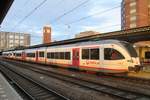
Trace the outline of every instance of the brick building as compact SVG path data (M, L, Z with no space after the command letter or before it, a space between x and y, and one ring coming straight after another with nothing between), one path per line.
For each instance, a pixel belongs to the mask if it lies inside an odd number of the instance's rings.
M79 38L88 36L100 34L99 32L91 31L87 31L83 32L79 32L81 33L75 35L75 38Z
M122 30L125 29L127 29L139 27L146 26L150 25L150 0L122 0L121 7L121 26Z
M51 41L51 27L47 25L48 26L44 26L43 31L43 43L50 43Z
M30 36L31 35L22 33L8 32L0 32L0 50L4 49L15 48L13 47L24 46L29 46L30 44Z
M122 0L121 7L121 26L122 30L127 29L141 27L145 26L149 26L150 24L150 0ZM150 63L150 41L142 41L138 42L134 44L137 52L139 56L142 63Z

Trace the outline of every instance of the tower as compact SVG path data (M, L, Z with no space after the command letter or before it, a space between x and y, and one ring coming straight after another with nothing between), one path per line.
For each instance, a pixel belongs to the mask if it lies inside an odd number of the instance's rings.
M51 27L47 25L45 27L44 25L43 32L43 43L50 43L51 41Z

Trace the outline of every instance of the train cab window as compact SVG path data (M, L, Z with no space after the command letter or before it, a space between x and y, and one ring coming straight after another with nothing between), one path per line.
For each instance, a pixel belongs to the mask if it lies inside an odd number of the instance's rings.
M107 60L118 60L125 59L123 55L118 51L112 48L105 48L104 51L104 59Z
M66 60L70 60L71 56L70 58L70 52L65 52L65 58Z
M145 59L150 59L150 52L145 52Z
M44 51L40 51L39 53L39 57L44 57Z
M89 49L82 49L82 59L89 59Z
M90 49L90 59L93 60L99 60L99 48L94 48L96 49Z
M35 53L27 53L27 57L35 57Z

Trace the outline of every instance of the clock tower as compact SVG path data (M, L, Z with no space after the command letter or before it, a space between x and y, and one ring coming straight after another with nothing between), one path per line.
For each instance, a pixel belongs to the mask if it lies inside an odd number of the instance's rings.
M50 43L51 41L51 27L49 26L44 26L43 31L43 43Z

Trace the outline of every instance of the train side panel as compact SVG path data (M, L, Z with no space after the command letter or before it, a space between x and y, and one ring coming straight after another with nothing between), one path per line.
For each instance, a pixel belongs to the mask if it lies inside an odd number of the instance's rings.
M95 71L99 71L101 66L101 62L103 62L101 60L100 45L96 45L92 46L88 45L90 46L82 47L81 46L80 53L80 67L79 65L80 69L80 70L84 70Z
M44 63L45 65L46 61L46 55L47 57L46 52L46 48L48 47L44 47L40 48L37 48L36 55L37 57L36 62L40 63Z
M46 56L47 54L46 59L46 63L49 64L57 65L61 67L70 67L68 66L72 65L71 50L71 48L54 48L48 47L46 51Z
M36 53L37 49L26 49L25 52L26 55L25 60L27 61L36 62L37 58L37 54Z

